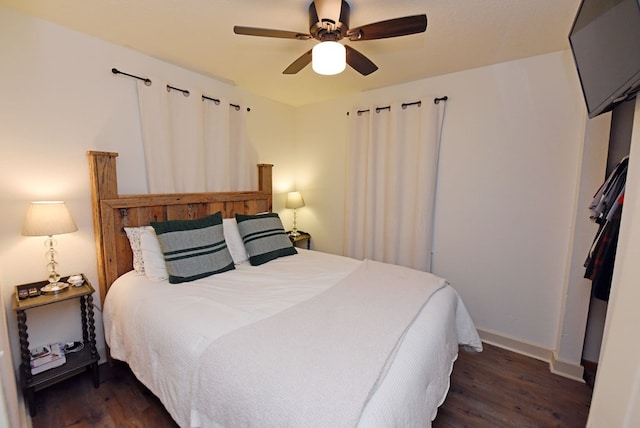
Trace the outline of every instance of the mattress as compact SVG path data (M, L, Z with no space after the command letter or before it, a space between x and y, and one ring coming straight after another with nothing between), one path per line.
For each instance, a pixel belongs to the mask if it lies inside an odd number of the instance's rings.
M203 399L202 380L196 378L203 353L220 339L242 328L272 317L324 293L355 271L364 262L344 257L300 249L297 255L277 259L260 266L241 263L234 270L189 283L172 285L167 282L156 282L129 271L112 285L106 298L103 313L106 340L113 358L127 362L138 379L157 395L176 422L182 427L213 426L236 426L228 419L212 420L205 418L207 407L215 405L215 397ZM424 427L430 425L449 388L449 377L460 345L479 352L482 346L470 316L456 291L446 284L431 296L402 336L383 370L383 374L370 393L356 426L364 427ZM247 420L246 426L265 426L261 420Z

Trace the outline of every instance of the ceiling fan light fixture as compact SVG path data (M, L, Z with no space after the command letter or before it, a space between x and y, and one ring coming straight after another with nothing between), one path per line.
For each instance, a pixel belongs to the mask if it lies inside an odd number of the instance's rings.
M333 75L341 73L346 67L346 50L344 45L334 41L324 41L314 46L312 50L312 68L316 73L324 75Z

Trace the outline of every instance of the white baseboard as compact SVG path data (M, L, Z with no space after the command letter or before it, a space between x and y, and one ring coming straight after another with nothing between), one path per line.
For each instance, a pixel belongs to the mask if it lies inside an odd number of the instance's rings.
M548 363L550 371L555 374L580 382L584 383L583 374L584 368L579 364L575 364L557 359L554 351L495 333L478 329L479 335L483 342L539 360Z
M580 365L576 365L572 363L564 361L558 359L555 352L552 353L552 358L550 362L550 369L552 373L575 380L582 383L586 383L583 377L584 373L584 367Z

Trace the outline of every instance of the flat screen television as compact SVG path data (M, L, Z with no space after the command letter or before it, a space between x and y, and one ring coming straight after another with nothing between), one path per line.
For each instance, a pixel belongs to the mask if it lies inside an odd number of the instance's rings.
M589 117L591 118L613 109L617 103L634 97L640 88L640 0L582 0L569 35L570 44L582 87Z

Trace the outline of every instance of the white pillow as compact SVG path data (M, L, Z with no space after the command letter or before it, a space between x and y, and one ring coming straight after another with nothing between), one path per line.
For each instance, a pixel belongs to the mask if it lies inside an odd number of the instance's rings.
M152 228L150 226L144 226L142 227L124 227L125 232L129 241L130 245L133 255L133 269L137 275L142 275L145 273L141 249L140 242L140 235L145 228L146 227Z
M223 230L226 243L233 260L235 264L239 264L248 260L249 258L241 236L238 229L237 223L235 218L223 218Z
M140 243L145 275L150 279L158 281L168 280L168 274L165 263L164 255L161 249L155 230L150 226L146 226L140 234Z

